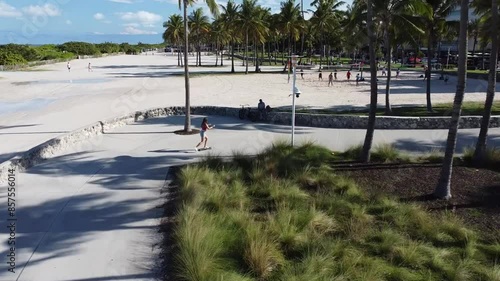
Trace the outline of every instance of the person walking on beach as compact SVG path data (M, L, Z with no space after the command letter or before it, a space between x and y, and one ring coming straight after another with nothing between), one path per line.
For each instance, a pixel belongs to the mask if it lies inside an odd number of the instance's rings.
M334 69L334 79L337 80L337 71L338 70Z
M89 61L88 68L88 72L92 72L92 67L90 62Z
M359 84L360 79L360 75L359 72L356 76L356 86L360 85Z
M386 76L387 75L385 66L382 70L382 71L381 75L384 76Z
M68 72L71 72L71 65L69 61L68 60L67 66Z
M201 138L201 141L196 145L195 150L198 151L198 147L202 145L203 143L203 149L207 149L208 148L207 146L208 138L206 132L207 131L213 128L215 126L211 126L208 122L208 120L206 117L202 120L200 134Z
M328 86L334 85L333 84L333 73L330 73L329 76Z
M396 78L399 78L400 73L400 69L399 67L396 71Z
M319 74L319 76L318 77L321 82L322 80L322 73L320 69Z
M348 82L349 80L350 82L351 73L349 69L346 74Z
M301 78L302 79L304 79L303 75L304 75L303 69L302 68L300 72Z

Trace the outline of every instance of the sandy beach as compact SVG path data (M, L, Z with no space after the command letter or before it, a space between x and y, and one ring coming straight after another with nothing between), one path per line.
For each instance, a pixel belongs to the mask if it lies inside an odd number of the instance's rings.
M71 60L71 73L67 69L65 63L42 66L23 72L0 72L0 86L1 91L0 110L0 163L15 154L26 150L53 137L97 121L122 115L138 110L163 106L184 106L184 87L183 68L177 66L177 57L169 54L115 56L93 59ZM231 60L224 59L224 66L214 67L215 57L206 56L202 58L203 67L190 66L191 78L191 105L196 106L202 105L239 106L244 103L255 107L261 97L270 107L290 107L292 82L286 73L264 73L282 69L282 65L262 67L263 73L245 75L241 61L235 61L237 74L230 75L219 73L230 71ZM302 93L297 102L297 107L331 108L364 107L369 103L369 81L361 82L358 87L353 80L357 73L353 71L350 83L346 79L346 71L340 71L332 87L328 86L328 71L323 71L323 81L318 81L318 70L305 70L303 80L297 72L297 85ZM393 78L391 90L391 101L394 106L417 104L425 104L425 83L420 76L420 72L402 72L399 79ZM432 79L433 103L453 101L456 78L452 76L447 84L437 79L437 75ZM465 101L484 101L487 82L486 81L468 79ZM379 77L379 104L383 106L385 98L385 77ZM93 71L89 72L87 68L89 62L93 65ZM369 78L369 73L364 73L364 78ZM13 140L14 135L23 136ZM193 66L195 57L190 57ZM250 65L248 70L253 71L254 67Z

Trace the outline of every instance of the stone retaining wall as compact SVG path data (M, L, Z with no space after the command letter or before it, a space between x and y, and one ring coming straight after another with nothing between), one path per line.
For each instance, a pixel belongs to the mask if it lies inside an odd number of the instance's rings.
M166 107L134 112L128 115L94 123L88 126L59 137L52 139L33 148L25 153L0 164L0 183L4 183L9 168L14 168L21 172L51 157L56 153L72 145L99 135L118 127L135 122L151 118L185 114L184 107ZM366 129L368 116L339 115L307 114L296 114L296 125L313 127L332 128ZM378 117L376 123L376 129L448 129L450 117ZM192 107L192 115L211 115L233 117L238 118L240 108L217 107L208 106L204 107ZM291 125L291 113L285 112L270 112L268 116L268 123L286 125ZM479 128L482 117L466 116L461 119L459 128ZM493 116L490 127L500 127L500 116Z
M366 129L368 121L368 116L344 115L312 114L296 113L296 126L331 128ZM376 122L376 129L448 129L451 117L394 117L378 116ZM208 115L213 115L237 117L240 109L238 108L212 107L194 107L191 114ZM267 123L285 125L291 125L291 112L269 112ZM461 129L470 128L479 128L481 123L482 117L478 116L463 116L460 121L459 126ZM500 116L493 116L491 119L490 127L500 127Z

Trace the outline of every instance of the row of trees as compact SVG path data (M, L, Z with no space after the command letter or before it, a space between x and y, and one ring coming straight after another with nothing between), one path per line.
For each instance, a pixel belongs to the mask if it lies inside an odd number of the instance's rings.
M117 44L108 42L97 44L82 42L67 42L59 45L51 44L38 46L11 44L0 45L0 65L22 65L29 62L38 61L60 59L65 60L74 58L80 55L98 56L104 54L118 53L121 52L128 54L136 54L145 49L162 48L163 44L145 44L140 42L135 45L133 45L126 43Z
M435 190L434 195L439 198L447 199L451 198L451 189L450 185L453 168L453 161L456 147L458 131L462 105L466 86L466 81L469 29L469 8L470 0L460 0L460 11L459 34L458 39L459 45L458 76L456 92L453 107L450 125L443 164L438 184ZM496 62L498 58L498 38L499 34L498 29L499 25L498 20L498 0L473 0L473 6L478 17L483 36L490 39L492 44L491 51L490 62ZM487 95L480 132L478 138L474 155L473 163L478 166L485 161L486 153L488 129L490 124L491 112L495 93L496 79L496 63L490 63L489 77L487 91ZM371 87L371 101L369 122L362 155L362 159L366 161L370 161L370 151L372 143L376 119L376 107L378 92L377 87L377 83L372 80ZM376 37L374 29L374 13L376 0L366 0L367 8L367 34L370 39L369 46L371 55L376 47ZM370 57L370 67L373 74L376 70L376 63L374 57ZM434 27L428 25L428 33L436 33ZM439 1L441 4L445 3L449 0L433 0L437 5Z
M247 51L252 44L253 56L257 72L259 62L257 49L261 47L263 55L267 44L268 52L281 46L286 53L312 54L318 49L320 54L320 65L326 49L349 52L368 45L371 77L376 77L377 65L375 54L381 50L385 55L389 78L394 49L410 46L417 48L423 43L427 45L428 69L432 70L432 58L439 41L458 37L459 47L458 79L457 88L442 174L436 193L437 197L450 198L450 179L465 86L467 65L467 41L470 29L476 41L479 37L482 46L492 42L490 62L496 62L498 49L498 0L473 0L473 7L480 20L470 23L468 17L470 0L389 0L356 0L345 12L338 9L342 2L335 0L314 0L311 4L312 17L308 20L304 20L304 11L299 10L303 5L290 0L281 3L281 11L277 14L271 14L270 9L259 6L256 0L244 0L240 6L230 0L227 5L218 7L214 0L205 0L215 18L211 24L200 8L187 16L187 7L195 2L191 0L179 0L179 8L183 8L183 16L172 14L164 25L166 29L163 35L164 40L178 46L184 45L184 54L188 54L189 40L193 40L198 54L196 64L201 65L200 47L204 44L214 44L217 50L227 45L231 50L232 58L232 72L234 72L234 51L237 44L244 44L246 67L245 73L248 73L248 58ZM490 63L490 70L487 97L481 130L474 158L476 163L481 163L486 150L486 142L496 81L496 63ZM371 90L370 113L367 132L361 157L362 161L369 161L375 125L378 93L378 86L375 79L371 79ZM184 131L191 132L190 110L189 69L186 55L184 57L186 101L186 115ZM385 113L391 113L390 92L390 77L385 86ZM450 13L459 6L461 10L460 21L455 22L446 20ZM429 78L426 87L427 109L432 112L431 91L431 83Z

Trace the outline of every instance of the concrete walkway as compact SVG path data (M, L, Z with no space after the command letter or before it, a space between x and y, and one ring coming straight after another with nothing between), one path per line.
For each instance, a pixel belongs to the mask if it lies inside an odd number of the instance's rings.
M209 145L213 147L212 151L195 152L193 148L199 140L199 135L185 136L174 135L174 131L182 128L183 116L151 119L121 127L113 131L79 144L58 154L54 158L17 175L17 194L16 265L15 274L7 271L7 228L2 226L0 253L0 280L71 281L140 280L155 280L161 235L157 233L162 210L158 207L164 202L160 193L168 167L196 160L208 154L229 155L234 151L253 154L270 145L274 140L290 140L290 128L286 126L248 123L238 119L223 117L210 117L209 121L217 127L209 133ZM399 148L414 152L419 152L442 148L447 135L447 130L392 131L376 130L375 144L392 143ZM365 130L324 129L299 127L297 131L297 143L311 140L335 150L342 150L363 141ZM458 151L473 143L479 130L461 130L459 136ZM490 145L500 145L500 129L491 129ZM192 123L198 127L202 116L195 116ZM6 204L2 203L2 219L7 217ZM6 203L6 191L2 189L1 196Z

